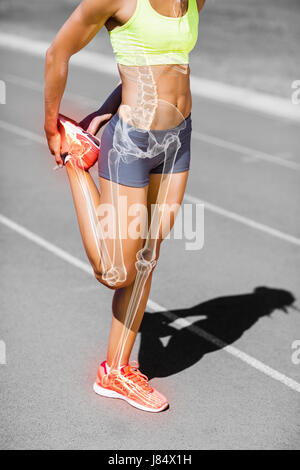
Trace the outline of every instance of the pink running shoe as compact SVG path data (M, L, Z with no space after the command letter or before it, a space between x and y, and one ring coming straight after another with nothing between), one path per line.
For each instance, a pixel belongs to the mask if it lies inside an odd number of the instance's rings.
M64 153L61 156L63 160L68 156L73 160L75 160L76 164L80 169L87 170L95 164L98 158L100 147L100 140L93 135L85 131L73 120L59 113L58 120L58 128L61 135L63 149L69 149Z
M119 398L124 400L132 406L144 411L153 412L160 412L168 407L167 399L161 394L149 385L148 378L137 369L138 363L132 363L123 367L118 371L113 370L108 373L105 360L99 367L96 381L93 388L96 393L102 396L114 398Z

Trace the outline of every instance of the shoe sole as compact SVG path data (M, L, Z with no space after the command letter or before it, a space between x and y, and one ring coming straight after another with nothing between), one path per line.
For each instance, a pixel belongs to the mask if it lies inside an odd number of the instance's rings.
M132 406L143 411L145 411L155 413L160 412L164 410L168 407L168 403L163 404L160 408L155 409L146 407L137 403L129 398L114 391L109 389L104 388L100 386L95 382L93 386L93 389L96 394L106 397L113 398L118 398L124 400Z

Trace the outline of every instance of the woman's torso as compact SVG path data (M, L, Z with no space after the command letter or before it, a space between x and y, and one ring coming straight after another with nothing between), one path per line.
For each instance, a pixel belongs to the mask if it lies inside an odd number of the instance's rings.
M147 129L166 129L175 127L190 114L192 105L190 86L190 70L188 64L169 64L141 65L135 66L118 63L119 72L122 82L122 100L120 113L124 119L129 121L136 127ZM126 0L115 18L110 18L106 24L107 30L111 31L131 21L130 19L135 16L138 1L148 8L149 20L149 27L151 27L151 13L158 13L158 18L162 20L161 24L167 28L169 24L176 25L182 16L186 21L189 5L188 1L196 3L196 0L190 0L183 2L183 10L173 9L176 4L174 0L170 0L163 3L159 0ZM160 15L171 18L170 22L159 16ZM149 5L144 4L149 1Z

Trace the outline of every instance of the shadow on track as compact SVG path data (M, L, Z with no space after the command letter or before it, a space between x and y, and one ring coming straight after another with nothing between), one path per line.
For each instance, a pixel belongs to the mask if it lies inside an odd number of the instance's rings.
M182 318L201 315L203 318L192 324L221 339L225 343L229 344L233 343L239 338L261 318L266 316L270 316L274 310L280 309L287 312L286 308L292 305L295 299L289 291L264 287L257 287L253 293L216 298L199 304L191 308L170 311L178 317ZM187 327L177 330L169 325L173 321L168 319L160 312L152 314L146 312L140 329L141 341L138 360L141 369L150 379L154 377L165 377L179 372L191 366L201 359L205 354L216 351L220 348L195 334ZM167 343L165 347L161 339L166 338Z

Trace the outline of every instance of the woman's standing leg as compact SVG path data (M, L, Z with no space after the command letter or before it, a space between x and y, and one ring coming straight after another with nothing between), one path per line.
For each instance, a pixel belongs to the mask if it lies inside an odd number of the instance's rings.
M133 283L116 291L113 300L113 315L109 343L107 357L108 365L111 365L119 344L119 340L123 330L127 309L132 293L134 282ZM153 271L149 277L145 285L143 293L139 307L132 326L130 330L124 346L120 364L122 365L127 364L142 320L149 296L151 286ZM173 204L177 205L181 205L185 191L188 175L188 171L170 175L170 183L167 196L165 203L171 207ZM161 182L161 174L150 174L150 182L148 190L147 205L148 215L151 216L151 206L156 203L159 189ZM162 232L160 227L159 239L157 240L156 259L159 257L160 246L162 241ZM162 225L166 222L170 224L170 230L173 226L175 221L175 216L171 212L171 220L162 220ZM148 225L150 226L151 218L149 217ZM168 212L164 217L170 217Z

